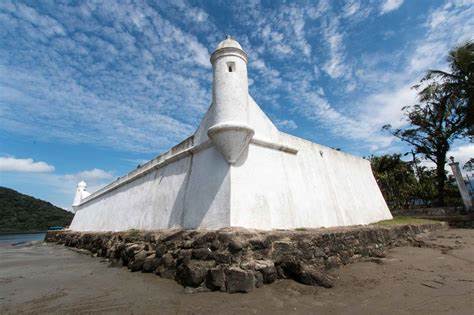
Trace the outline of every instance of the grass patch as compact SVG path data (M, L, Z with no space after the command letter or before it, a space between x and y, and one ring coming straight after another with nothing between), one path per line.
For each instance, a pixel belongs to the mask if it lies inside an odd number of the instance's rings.
M140 230L136 229L130 229L125 232L125 234L126 236L131 238L135 238L139 237L141 233L140 234Z
M374 223L374 225L385 226L399 225L408 224L426 224L437 223L438 221L417 218L404 216L399 216L395 217L391 220L385 220Z

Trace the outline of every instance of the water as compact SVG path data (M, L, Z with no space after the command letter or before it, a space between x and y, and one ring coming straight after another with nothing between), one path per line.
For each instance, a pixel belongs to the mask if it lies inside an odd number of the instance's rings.
M42 232L44 233L40 233L18 234L0 234L0 247L4 247L22 245L29 242L34 241L43 241L46 233Z

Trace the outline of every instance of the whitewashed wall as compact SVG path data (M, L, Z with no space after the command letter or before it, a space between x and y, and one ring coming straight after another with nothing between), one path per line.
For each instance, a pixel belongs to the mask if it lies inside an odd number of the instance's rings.
M248 99L248 123L255 131L255 138L297 149L295 154L251 144L236 164L230 166L213 146L175 160L174 157L193 147L204 145L210 140L205 136L205 130L211 110L207 114L194 136L154 160L159 162L168 159L174 161L143 176L137 176L139 169L124 177L129 182L98 196L75 207L77 211L70 229L82 231L117 231L131 229L143 229L150 230L175 227L216 229L231 226L261 229L339 226L370 223L391 218L390 212L375 181L368 161L339 151L279 132L250 96Z
M152 230L177 227L197 228L195 227L218 228L229 226L230 222L229 195L230 188L229 175L229 166L214 148L209 148L198 153L178 160L161 168L151 171L144 176L138 177L132 181L82 204L76 208L76 213L69 229L79 231L118 231L132 229Z
M107 230L117 231L135 228L146 229L153 229L166 228L174 226L180 226L183 213L183 194L190 166L191 158L187 157L136 179L132 182L102 195L78 207L73 221L70 228L76 230L102 231Z
M228 165L219 153L212 147L176 161L81 205L78 209L70 228L81 231L116 231L132 229L151 230L174 227L214 229L231 226L261 229L287 229L303 227L324 227L366 224L392 218L390 213L372 174L369 161L297 138L280 132L280 142L298 149L298 154L292 154L251 144L238 163L233 166Z
M298 149L298 153L295 155L253 145L250 146L246 160L231 168L231 225L250 228L269 229L279 228L284 229L303 227L325 227L364 224L392 218L389 210L377 185L368 161L342 152L282 133L280 133L280 142Z
M188 186L186 190L183 222L182 226L185 228L201 228L216 229L230 226L230 194L231 184L229 171L230 167L221 155L213 148L211 148L200 152L193 156L192 169L190 175Z

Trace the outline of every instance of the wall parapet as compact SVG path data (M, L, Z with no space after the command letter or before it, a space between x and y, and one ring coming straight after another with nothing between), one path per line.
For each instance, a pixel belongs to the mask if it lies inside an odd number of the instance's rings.
M85 204L107 193L135 180L140 177L144 176L154 170L165 166L188 156L192 154L196 154L203 150L207 149L213 146L212 142L208 140L198 145L193 145L193 137L190 137L185 140L171 149L132 171L93 193L87 197L83 199L79 205L77 205L77 211L81 211L80 207ZM281 144L275 143L260 139L253 138L251 141L252 144L291 154L297 154L298 150L294 148Z
M165 166L180 159L208 148L212 145L209 140L197 146L193 146L193 139L190 137L181 143L150 161L130 172L126 175L119 178L113 182L91 194L91 195L81 201L79 207L103 195L143 176L154 170Z

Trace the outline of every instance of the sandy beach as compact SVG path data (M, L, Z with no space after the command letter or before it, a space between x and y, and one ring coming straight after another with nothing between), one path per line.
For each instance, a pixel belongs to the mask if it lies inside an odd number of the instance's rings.
M401 247L390 250L386 258L360 262L333 270L332 274L337 278L334 288L329 289L302 285L290 280L283 280L245 294L230 294L217 292L189 293L174 281L163 279L152 274L133 273L124 268L110 266L105 260L76 252L62 246L40 243L28 246L0 248L0 314L98 313L143 314L286 314L290 313L301 314L389 314L472 314L474 307L474 230L451 229L434 232L428 238L429 247Z

